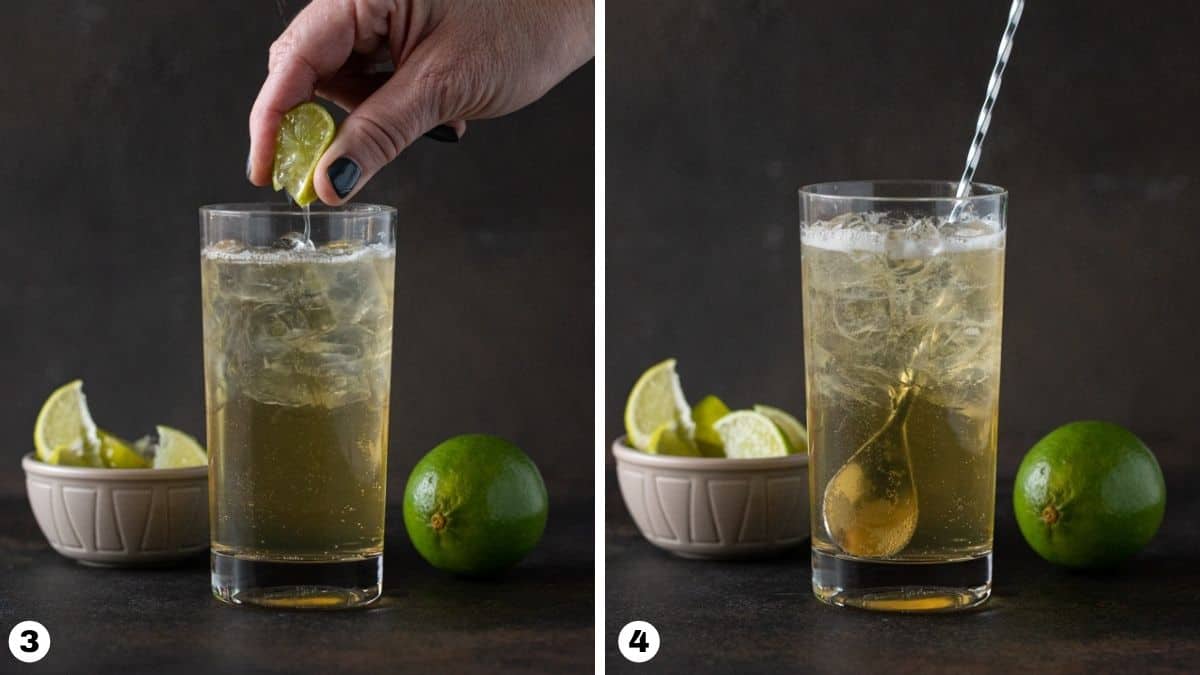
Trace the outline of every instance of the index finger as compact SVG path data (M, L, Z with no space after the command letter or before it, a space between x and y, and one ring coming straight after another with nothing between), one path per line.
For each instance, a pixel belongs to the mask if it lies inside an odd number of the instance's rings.
M348 59L355 45L355 14L350 0L315 0L301 11L269 49L268 73L250 113L249 126L251 144L246 177L254 184L260 186L270 184L276 134L282 117L287 111L312 97L317 82L334 74Z

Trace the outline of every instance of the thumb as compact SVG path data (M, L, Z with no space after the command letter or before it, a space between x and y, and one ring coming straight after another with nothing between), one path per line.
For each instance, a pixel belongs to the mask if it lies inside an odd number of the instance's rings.
M400 68L386 83L358 105L342 124L334 140L317 164L314 174L314 187L319 198L328 205L339 205L350 199L380 170L423 134L443 122L439 115L447 96L445 80L427 72L414 76L412 68Z

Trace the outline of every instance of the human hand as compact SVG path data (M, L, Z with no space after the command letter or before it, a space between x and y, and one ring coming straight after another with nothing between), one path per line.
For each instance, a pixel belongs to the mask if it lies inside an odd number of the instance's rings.
M330 100L350 113L316 167L313 182L318 197L329 206L348 200L376 173L421 135L436 129L432 137L455 141L466 132L466 121L502 116L530 104L593 56L594 13L592 0L315 0L297 15L269 50L269 72L250 113L251 148L247 164L247 179L259 187L270 184L276 136L283 113L316 95Z

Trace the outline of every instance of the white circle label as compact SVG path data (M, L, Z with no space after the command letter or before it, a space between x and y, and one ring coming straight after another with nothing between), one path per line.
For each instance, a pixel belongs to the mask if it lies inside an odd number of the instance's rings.
M36 621L26 620L17 624L10 632L8 639L9 650L17 660L27 663L33 663L39 661L46 656L50 647L50 635L45 626Z
M659 633L653 625L644 621L633 621L626 624L621 630L618 636L618 646L621 653L627 660L637 663L642 663L651 660L658 652L660 645Z

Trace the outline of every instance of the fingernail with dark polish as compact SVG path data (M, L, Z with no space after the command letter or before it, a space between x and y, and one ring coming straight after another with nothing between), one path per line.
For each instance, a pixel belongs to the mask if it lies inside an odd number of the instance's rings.
M339 198L345 197L352 192L361 175L361 169L357 163L346 157L342 157L329 164L327 174L332 185Z
M458 143L460 139L453 126L443 124L436 127L424 134L425 137L441 142L452 143Z

